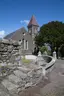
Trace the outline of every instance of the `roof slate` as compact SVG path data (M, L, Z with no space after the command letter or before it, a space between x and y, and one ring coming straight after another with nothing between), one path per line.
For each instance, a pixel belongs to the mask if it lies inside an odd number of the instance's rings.
M26 29L23 27L19 29L14 32L11 33L4 37L4 39L9 39L16 40L20 40L23 36L24 33L27 33Z
M34 16L34 14L31 18L30 23L29 21L28 27L30 27L32 25L39 26Z

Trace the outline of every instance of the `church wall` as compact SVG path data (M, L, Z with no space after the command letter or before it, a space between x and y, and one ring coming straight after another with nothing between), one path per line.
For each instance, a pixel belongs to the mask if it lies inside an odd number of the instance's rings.
M31 54L34 48L33 40L31 35L29 34L30 35L27 34L24 39L28 41L28 50L31 51Z

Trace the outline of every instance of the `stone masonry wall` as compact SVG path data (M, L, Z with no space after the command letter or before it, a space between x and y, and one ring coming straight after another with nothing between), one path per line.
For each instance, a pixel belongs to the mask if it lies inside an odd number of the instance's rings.
M19 59L19 43L15 41L3 39L1 39L0 42L0 63L4 62L8 63L11 62L9 63L14 63L15 61L15 60Z

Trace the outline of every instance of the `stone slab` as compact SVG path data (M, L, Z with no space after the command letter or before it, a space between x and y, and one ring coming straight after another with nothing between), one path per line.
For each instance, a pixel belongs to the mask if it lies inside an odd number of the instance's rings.
M19 70L25 73L29 72L31 70L28 68L18 67Z
M31 86L32 86L32 82L25 84L25 88L27 88Z
M22 78L23 79L27 77L27 74L24 73L18 70L14 71L14 74L20 78Z
M6 79L2 81L3 86L9 90L9 91L13 89L18 88L18 85L16 85L12 83Z
M16 84L22 81L22 80L13 74L12 74L8 76L9 81L16 83Z
M10 95L3 91L0 91L0 96L10 96Z

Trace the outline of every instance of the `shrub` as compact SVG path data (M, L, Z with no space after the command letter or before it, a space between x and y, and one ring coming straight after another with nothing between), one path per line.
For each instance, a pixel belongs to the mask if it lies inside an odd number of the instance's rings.
M41 48L40 46L40 50L42 54L46 51L48 55L51 55L51 51L49 50L48 49L46 46L42 46Z
M52 56L51 55L51 51L49 50L47 51L48 55Z
M42 54L46 51L48 51L47 47L46 46L42 46L41 48L40 46L40 50Z

